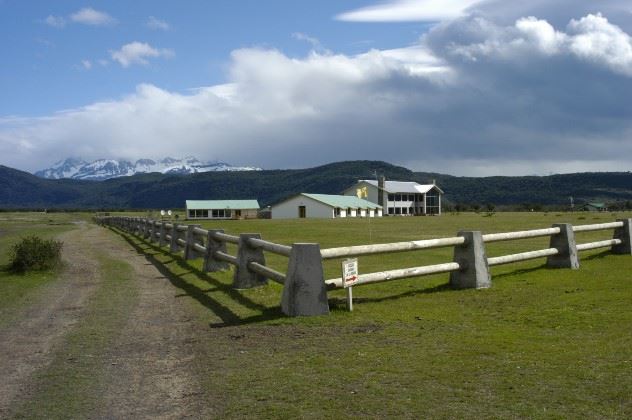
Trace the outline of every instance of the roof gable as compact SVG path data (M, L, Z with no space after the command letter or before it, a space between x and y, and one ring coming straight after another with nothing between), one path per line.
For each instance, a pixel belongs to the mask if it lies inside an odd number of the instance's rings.
M300 193L304 196L335 208L376 209L381 209L382 207L376 204L363 199L361 199L355 196L333 195Z
M428 193L431 189L436 188L439 192L444 193L436 184L419 184L415 182L399 181L385 181L384 190L389 193ZM360 180L357 182L362 182L367 183L377 188L379 182L375 180Z
M258 209L260 208L259 204L257 200L186 200L186 208L195 210L214 209Z

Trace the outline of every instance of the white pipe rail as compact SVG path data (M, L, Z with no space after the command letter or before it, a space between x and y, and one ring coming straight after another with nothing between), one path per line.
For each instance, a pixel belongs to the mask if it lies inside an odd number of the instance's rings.
M208 230L203 229L198 227L196 227L193 229L193 233L196 235L202 236L206 236L208 234Z
M489 242L504 241L509 240L531 238L538 237L555 235L560 233L560 228L544 228L546 229L541 229L522 231L513 232L497 233L486 234L482 235L483 241L487 243Z
M254 238L249 238L248 242L252 247L259 248L269 252L281 255L288 257L291 255L291 247L289 246L274 243L260 239Z
M248 268L253 271L266 277L278 283L284 285L286 278L285 274L272 269L256 262L248 262Z
M460 245L465 242L465 238L461 237L451 237L449 238L444 238L425 240L412 241L384 244L366 245L331 248L321 250L321 255L323 259L330 259L354 256L407 251Z
M507 255L503 256L495 257L491 257L487 259L489 266L492 266L505 264L534 259L547 256L557 255L560 252L555 248L549 248L547 249L539 250Z
M460 270L461 267L459 263L455 262L440 264L393 270L358 275L358 281L352 286L355 287L361 285L407 278L443 273ZM342 288L342 278L335 278L324 281L331 288Z
M211 235L217 240L234 244L239 244L239 237L219 232L215 232Z
M200 244L196 243L193 244L193 249L198 252L203 253L207 251L207 248L204 246Z
M623 242L619 239L609 239L611 240L606 240L582 244L578 244L576 247L578 251L582 251L596 249L605 247L609 247L621 244Z
M216 251L214 254L215 258L229 263L236 266L238 265L237 257L224 253L220 251Z
M601 230L612 229L622 227L624 225L622 221L616 221L618 222L603 223L599 224L583 225L573 226L573 231L576 232L594 231Z

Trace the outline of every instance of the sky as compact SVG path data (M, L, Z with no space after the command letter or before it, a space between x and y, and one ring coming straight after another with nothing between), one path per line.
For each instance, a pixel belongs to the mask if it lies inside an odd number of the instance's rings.
M617 0L390 0L292 0L74 1L0 0L0 164L32 172L69 157L91 160L103 158L131 159L195 156L200 159L268 169L310 167L342 160L382 160L416 170L467 176L522 175L596 171L630 171L632 165L632 2Z

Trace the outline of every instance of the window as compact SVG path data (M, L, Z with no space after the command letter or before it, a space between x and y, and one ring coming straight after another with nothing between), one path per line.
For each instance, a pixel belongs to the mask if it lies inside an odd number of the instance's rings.
M401 201L401 195L399 194L395 194L395 201Z
M298 217L301 218L306 218L306 206L299 206L298 209Z
M339 208L335 208L334 211L334 217L340 217L341 215L341 209Z
M194 218L195 216L195 210L189 210L188 215L189 213L189 218Z
M388 213L389 215L393 215L394 213L394 208L392 207L388 207Z
M397 207L396 209L395 207L395 213L396 215L400 215L401 213L401 208Z
M395 201L395 195L393 194L388 194L388 201Z
M413 194L409 194L408 197L408 201L409 201L413 202L415 198L415 195Z
M401 208L401 213L404 215L408 214L408 208L404 207L405 208Z
M211 212L212 218L230 218L231 216L231 210L227 209L212 209Z

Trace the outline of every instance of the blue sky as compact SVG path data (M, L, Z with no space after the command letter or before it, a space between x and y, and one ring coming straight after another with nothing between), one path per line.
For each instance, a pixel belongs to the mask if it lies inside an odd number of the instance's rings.
M618 171L632 168L632 4L618 0L573 0L516 2L509 0L409 0L295 1L283 0L179 1L34 1L0 0L0 92L0 164L34 172L66 157L135 159L193 155L199 158L267 168L297 168L350 159L378 159L420 170L466 175L539 174L578 171Z
M138 84L149 83L171 91L184 92L192 88L224 83L231 51L241 48L254 47L279 49L289 56L304 57L313 47L308 38L318 39L322 46L338 53L357 54L372 48L393 48L416 42L425 26L416 22L393 24L348 23L333 18L337 14L366 5L366 1L221 0L205 1L107 1L103 2L0 0L0 24L2 32L2 54L7 65L0 70L0 85L4 98L0 105L0 115L41 116L63 109L79 107L95 101L119 97L133 91ZM173 52L172 56L148 60L151 64L122 66L111 58L111 53L132 42L146 43L156 49L165 49ZM87 9L104 14L106 20L73 20L72 15Z

